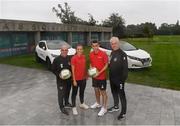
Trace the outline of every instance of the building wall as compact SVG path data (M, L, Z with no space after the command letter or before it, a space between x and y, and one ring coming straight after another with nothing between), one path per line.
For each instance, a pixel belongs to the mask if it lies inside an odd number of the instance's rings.
M40 36L41 40L62 40L67 41L68 37L68 36L67 32L50 32L46 31L48 32L41 32Z
M37 42L41 40L55 40L55 39L59 40L63 40L67 42L71 45L74 46L78 43L84 44L85 45L89 45L91 40L97 39L98 40L105 40L110 39L110 38L112 34L112 28L106 27L89 26L83 25L78 25L68 24L70 25L54 23L36 22L26 21L10 20L6 20L0 19L0 57L10 56L15 55L27 53L32 53Z
M11 56L20 54L29 53L33 52L34 50L34 35L33 33L19 32L4 32L6 33L0 32L0 57Z

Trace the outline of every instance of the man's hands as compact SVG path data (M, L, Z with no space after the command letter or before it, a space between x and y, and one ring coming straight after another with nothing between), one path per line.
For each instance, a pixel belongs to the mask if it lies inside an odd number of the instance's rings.
M97 70L97 73L92 77L95 78L98 76L99 76L99 72Z

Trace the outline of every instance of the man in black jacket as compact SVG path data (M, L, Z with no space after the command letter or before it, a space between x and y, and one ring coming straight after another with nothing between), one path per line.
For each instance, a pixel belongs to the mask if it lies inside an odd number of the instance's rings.
M72 79L71 77L65 80L60 78L59 73L60 75L61 70L65 69L69 69L71 72L71 65L70 63L71 57L67 55L68 53L68 47L65 45L64 44L61 48L61 52L60 56L56 57L53 62L52 68L52 72L56 75L57 86L58 92L58 101L61 112L67 115L68 115L68 113L64 107L71 107L71 104L67 101L69 101L69 96L71 88Z
M127 106L125 93L124 88L125 81L127 78L128 74L128 70L127 57L126 53L121 50L120 47L120 42L118 38L116 37L112 37L110 40L110 44L112 48L112 52L110 58L109 70L109 74L111 90L114 101L114 106L108 109L109 112L119 111L119 99L120 97L121 105L121 112L118 117L118 121L119 120L125 117Z

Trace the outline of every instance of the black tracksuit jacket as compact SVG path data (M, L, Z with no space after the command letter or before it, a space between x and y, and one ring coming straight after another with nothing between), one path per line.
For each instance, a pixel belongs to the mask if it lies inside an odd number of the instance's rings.
M128 74L128 69L127 56L125 52L124 52L120 49L114 51L113 52L112 50L110 58L109 71L109 75L110 79L113 83L118 84L125 83L126 78L127 80Z
M70 78L66 80L62 80L59 76L60 73L62 69L69 69L71 72L71 63L70 65L71 60L70 62L72 56L62 57L61 55L57 57L56 57L53 62L52 67L52 72L56 75L57 83L63 83L65 81L73 79L71 78Z

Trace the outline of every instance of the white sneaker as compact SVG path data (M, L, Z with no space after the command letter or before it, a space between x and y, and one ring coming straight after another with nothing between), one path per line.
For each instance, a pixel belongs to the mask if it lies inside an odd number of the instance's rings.
M79 105L81 107L79 108L87 109L90 107L84 103Z
M74 115L78 115L78 113L76 107L74 107L72 108L73 114Z
M107 112L107 108L106 110L103 106L98 114L98 116L102 116Z
M96 108L100 108L102 106L96 102L94 104L89 107L93 109Z

